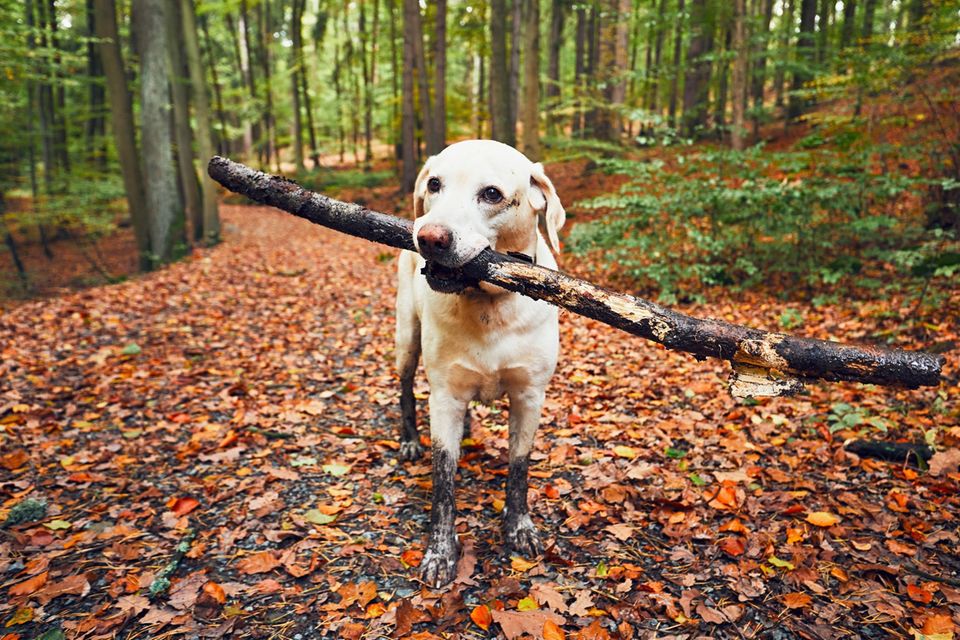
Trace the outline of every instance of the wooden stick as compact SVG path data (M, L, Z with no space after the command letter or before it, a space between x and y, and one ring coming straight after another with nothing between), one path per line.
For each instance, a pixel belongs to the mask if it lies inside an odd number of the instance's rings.
M691 353L698 359L714 357L730 361L734 369L730 390L736 396L764 396L789 395L802 389L802 379L840 380L910 388L939 385L944 357L921 352L885 349L874 346L853 346L830 341L799 338L780 333L771 333L713 319L700 319L667 309L643 299L617 293L571 276L487 249L458 270L466 282L483 280L515 292L550 303L661 344L670 349ZM303 189L289 179L260 172L221 157L212 158L207 168L211 177L230 190L328 228L400 249L414 250L412 221L369 210L359 205L346 203Z

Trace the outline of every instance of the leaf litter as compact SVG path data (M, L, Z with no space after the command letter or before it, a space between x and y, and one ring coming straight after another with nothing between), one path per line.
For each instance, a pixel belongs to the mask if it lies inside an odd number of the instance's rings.
M507 459L506 407L501 403L474 406L474 432L460 462L458 530L465 549L454 583L444 592L427 591L417 580L429 512L430 462L398 463L398 390L392 368L394 265L372 244L343 237L265 208L224 206L227 243L139 279L21 305L0 319L0 443L2 622L6 640L34 638L237 637L266 638L452 637L557 638L749 637L814 638L955 637L960 620L956 371L945 372L952 390L899 391L849 385L816 385L801 397L737 403L726 393L724 364L697 361L562 312L563 351L531 461L530 502L548 549L541 559L504 558L499 524ZM829 409L840 402L883 416L891 424L890 438L915 439L917 433L945 434L930 473L845 453L842 442L857 432L830 431ZM766 298L749 296L686 311L773 328L783 308ZM837 307L806 328L811 337L869 334L882 320ZM149 587L178 554L166 588L151 595ZM416 389L425 434L427 388L421 376ZM944 327L943 339L955 337L956 327Z

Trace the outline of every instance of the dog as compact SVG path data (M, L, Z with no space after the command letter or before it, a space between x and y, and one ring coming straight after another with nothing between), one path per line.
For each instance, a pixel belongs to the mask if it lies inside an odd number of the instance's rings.
M534 163L510 146L490 140L474 140L455 143L427 160L415 181L413 241L418 253L403 250L398 261L398 287L396 305L396 363L401 385L401 459L414 460L423 453L418 434L413 382L421 354L430 388L429 402L433 489L428 545L421 566L421 579L434 589L453 581L460 550L455 530L455 477L465 423L469 425L468 406L473 399L488 402L505 395L509 398L509 464L502 526L506 549L530 557L542 554L543 546L528 512L527 493L529 455L540 418L546 387L556 368L559 348L558 312L555 307L483 282L464 288L455 271L485 249L524 255L534 263L556 270L557 264L551 251L560 252L558 233L565 221L565 213L555 189L540 163ZM541 217L547 238L541 233Z

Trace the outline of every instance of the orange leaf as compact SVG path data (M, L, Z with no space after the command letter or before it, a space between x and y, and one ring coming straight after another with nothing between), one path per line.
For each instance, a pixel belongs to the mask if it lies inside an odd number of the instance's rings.
M787 543L791 544L802 541L804 537L804 533L802 529L796 528L792 528L788 527L786 531L787 531Z
M938 634L954 634L956 627L949 614L936 613L931 615L925 619L921 630L924 635L931 636Z
M41 573L15 585L11 586L8 592L10 596L19 596L32 594L42 587L47 581L49 572L45 571Z
M418 567L423 559L423 551L410 549L405 551L401 555L401 560L407 567Z
M543 634L543 640L565 640L565 634L561 628L552 620L547 619L544 623Z
M210 581L205 583L202 589L204 593L212 597L217 603L224 604L226 600L226 594L223 588L217 582Z
M255 574L268 572L279 566L280 562L273 554L268 551L263 551L243 558L238 562L238 567L241 572L247 574Z
M907 592L910 598L915 601L923 604L927 604L931 602L933 597L932 593L918 586L911 584L907 584Z
M492 616L489 607L484 604L480 604L471 611L470 616L471 620L478 626L485 631L487 631L492 623Z
M725 480L722 485L710 501L709 505L714 508L720 510L736 510L738 506L738 499L736 487L734 483Z
M537 562L533 562L529 561L517 556L513 556L511 559L511 566L513 569L515 571L523 573L529 570L538 564Z
M785 605L790 609L794 609L803 608L809 605L812 601L811 596L805 593L800 592L786 593L782 598Z
M555 499L559 498L560 494L558 489L554 486L552 484L548 484L544 489L544 493L548 499Z
M186 497L182 498L177 498L167 503L171 511L178 516L183 516L193 511L200 504L199 501L191 497Z
M718 546L726 553L731 556L735 557L743 554L745 550L745 545L742 538L730 536L719 541Z
M836 524L840 521L839 517L828 512L820 511L809 513L806 518L807 522L815 526L822 527L830 527Z

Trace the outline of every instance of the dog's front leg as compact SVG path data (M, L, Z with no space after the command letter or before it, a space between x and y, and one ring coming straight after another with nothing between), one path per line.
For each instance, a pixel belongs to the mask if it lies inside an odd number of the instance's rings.
M459 555L459 546L455 530L456 509L455 496L455 477L460 451L460 445L467 402L459 400L441 390L432 390L430 398L433 485L431 517L428 546L422 564L421 579L431 587L438 588L452 581L455 576L456 566Z
M539 556L543 549L537 530L529 515L527 501L529 456L539 422L541 409L544 399L544 390L526 389L510 395L509 424L509 464L506 488L506 506L503 516L503 530L507 551L515 551L527 557Z

